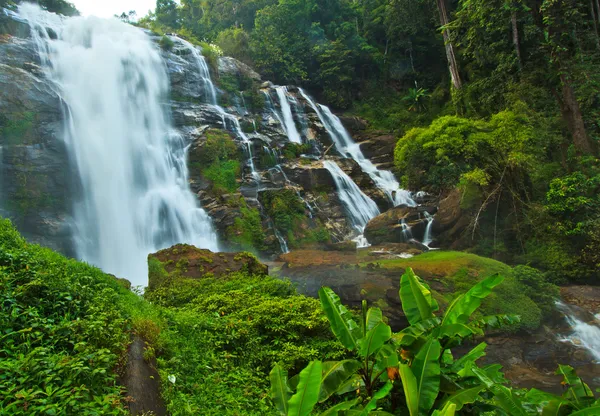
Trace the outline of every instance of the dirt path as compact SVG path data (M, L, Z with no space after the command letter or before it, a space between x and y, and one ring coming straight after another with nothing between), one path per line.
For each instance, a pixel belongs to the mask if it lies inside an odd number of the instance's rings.
M166 408L160 394L160 381L158 372L156 370L156 361L153 357L148 363L144 358L144 351L145 343L140 337L135 337L129 348L127 368L123 379L123 383L126 387L130 402L129 406L131 415L142 415L147 416L152 415L159 416L163 416L167 415Z

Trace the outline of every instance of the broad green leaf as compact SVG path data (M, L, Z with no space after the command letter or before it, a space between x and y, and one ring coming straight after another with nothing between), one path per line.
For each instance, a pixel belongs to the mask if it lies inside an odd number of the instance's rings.
M322 363L319 361L311 361L309 365L300 372L298 387L296 393L288 400L288 416L305 416L309 415L318 401L321 386L322 368Z
M438 396L440 384L440 366L439 361L441 353L441 346L439 340L431 339L420 349L414 359L411 367L416 378L417 384L417 390L419 397L419 409L421 413L428 414Z
M446 399L445 403L452 403L456 405L456 411L460 411L464 406L464 405L473 403L479 399L479 393L485 388L482 386L477 386L471 388L460 390Z
M472 349L466 354L455 361L450 370L453 372L458 373L460 377L465 377L464 370L467 362L473 363L480 358L486 355L485 348L486 350L487 344L483 342Z
M349 392L354 391L358 389L362 389L364 386L364 382L361 376L358 374L351 377L339 387L336 391L335 395L342 395Z
M492 292L493 288L500 284L505 278L499 275L495 275L485 279L474 286L470 290L453 301L444 314L443 324L451 324L456 323L467 324L471 316L480 305L483 300Z
M366 336L358 341L359 350L359 354L364 358L368 357L373 354L377 352L391 337L391 329L386 323L381 322L373 328L367 332Z
M340 298L336 295L334 291L326 287L322 287L319 291L319 296L322 307L330 323L331 328L333 332L338 339L347 349L352 350L356 349L356 340L361 337L361 331L359 327L353 319L351 314L341 303Z
M536 406L540 406L545 407L549 403L553 401L559 400L564 401L562 398L553 394L549 393L533 388L527 392L525 396L525 400L529 403L535 404Z
M382 388L375 393L371 399L367 404L361 413L361 416L368 416L370 411L376 409L377 405L377 401L384 398L389 394L393 387L392 382L388 381Z
M413 325L421 321L428 319L433 318L433 312L438 310L438 304L432 297L429 287L416 276L411 268L407 268L401 279L400 288L400 297L403 310L410 324Z
M565 414L564 409L567 408L571 408L571 405L568 400L561 398L557 400L553 400L547 403L542 409L541 416L561 416Z
M287 371L283 370L279 364L276 364L270 372L271 392L271 397L280 413L285 416L288 412L288 401L291 395L291 393L287 381L288 376Z
M340 411L346 411L357 405L360 401L360 399L356 399L352 401L348 401L340 403L332 407L321 413L320 414L319 416L337 416Z
M581 410L580 410L570 414L570 416L596 416L600 415L600 406L594 406Z
M377 308L369 308L366 314L366 328L367 332L374 328L375 326L381 322L382 322L383 317L381 309Z
M375 365L374 367L376 371L380 371L392 367L397 367L399 363L398 355L395 347L389 344L385 344L379 351L376 356Z
M495 383L485 372L485 371L474 366L471 370L480 380L494 396L494 399L498 406L512 416L528 416L521 401L516 395L514 395L512 390L502 385Z
M454 416L457 409L457 406L453 403L448 402L445 405L441 410L435 410L432 414L432 416Z
M448 324L442 325L434 329L431 334L433 338L442 338L447 337L451 338L456 337L464 338L474 334L473 330L467 326L463 324L456 323L454 324Z
M409 366L405 364L399 364L399 370L400 376L402 383L408 410L410 416L419 416L419 397L417 391L417 381L415 376L413 372Z
M354 360L342 360L344 361L326 362L322 364L323 371L321 387L319 398L319 402L323 402L329 398L333 394L353 375L357 372L358 369L362 366L361 362Z
M563 376L564 382L569 388L567 394L574 401L580 405L584 399L593 399L594 395L588 385L578 376L573 368L567 365L559 365L556 374Z

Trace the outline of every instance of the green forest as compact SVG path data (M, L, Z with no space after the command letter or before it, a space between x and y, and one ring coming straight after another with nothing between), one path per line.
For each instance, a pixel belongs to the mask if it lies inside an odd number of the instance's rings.
M26 240L19 220L0 218L0 415L112 415L455 416L568 416L600 415L599 377L588 379L567 363L557 362L543 382L533 387L516 384L502 364L486 361L491 341L544 336L556 337L552 321L564 287L576 285L587 290L600 282L600 0L157 0L155 9L143 17L128 9L114 18L152 34L156 51L167 53L175 48L174 35L200 47L219 92L232 104L238 93L253 111L267 106L256 79L219 76L219 57L234 57L274 84L301 87L345 119L363 120L367 137L393 136L391 169L403 189L430 196L436 203L457 195L464 231L439 251L422 244L416 255L378 258L364 250L332 243L332 230L315 218L297 188L270 189L253 199L243 194L246 150L232 139L223 110L221 130L195 120L203 146L191 147L187 162L193 182L200 178L196 193L239 212L225 231L236 253L214 253L181 244L148 255L148 287L140 288L101 269ZM46 146L20 142L43 114L19 107L19 117L0 113L0 162L18 171L27 190L19 201L24 224L30 211L44 212L45 197L26 168L2 156L2 146L15 146L24 154ZM332 264L310 264L303 287L284 276L310 255L335 258L335 278L393 276L393 283L383 289L368 281L349 295L323 285L310 293L312 275ZM143 365L151 370L159 411L135 412L126 386L133 342L143 343ZM279 159L297 162L296 170L311 165L311 145L288 143L276 152L261 151L254 159L269 169L279 165ZM43 78L37 61L11 71L0 57L0 85L7 89L14 73L26 80ZM291 256L259 258L268 245L268 230L282 231ZM64 0L38 0L42 9L67 16L79 16L74 5ZM171 106L182 105L186 110L204 103L170 93ZM0 14L0 47L10 42L9 26ZM245 133L263 133L249 117L237 125ZM328 201L335 190L316 184L319 201ZM0 0L0 7L15 8L21 1ZM585 325L598 327L598 315ZM59 36L48 29L49 40Z

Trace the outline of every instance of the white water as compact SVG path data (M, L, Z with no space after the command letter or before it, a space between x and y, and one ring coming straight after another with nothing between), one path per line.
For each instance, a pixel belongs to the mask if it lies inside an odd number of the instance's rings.
M594 324L582 321L572 307L562 302L557 302L557 307L564 315L566 320L571 328L571 333L565 336L560 337L560 341L572 343L572 344L585 349L589 352L596 362L600 362L600 313L594 317L595 319Z
M170 36L171 40L182 44L189 50L197 64L199 74L203 84L203 92L207 103L217 106L217 96L216 89L212 81L208 65L204 57L197 48L196 46L176 36Z
M426 211L424 211L424 214L428 222L427 226L426 227L424 236L423 241L423 245L429 247L433 240L432 233L431 231L434 219L434 217Z
M338 191L338 195L348 214L351 222L353 226L360 235L362 235L365 227L371 219L380 214L380 212L375 202L362 192L362 191L350 177L334 161L326 160L323 163L324 167L331 173ZM359 245L363 247L367 245L366 239L360 237L355 240Z
M64 19L30 4L23 4L18 13L29 22L45 71L68 107L68 118L65 133L65 140L69 153L76 165L82 187L82 196L74 208L76 247L78 256L110 273L129 279L135 285L145 285L147 281L147 254L177 243L189 243L200 247L217 250L217 241L209 217L198 205L188 186L185 148L181 137L173 131L168 117L161 103L168 95L168 78L157 48L142 31L114 19L85 18L79 17ZM57 35L57 39L51 40L45 28L51 28Z
M293 116L290 105L288 99L288 92L286 86L280 86L275 88L279 99L282 112L284 127L287 135L290 142L301 144L302 140L300 135L295 124Z
M392 173L390 171L380 170L368 159L364 155L361 150L359 145L352 139L342 124L339 118L333 114L329 108L321 104L317 104L300 88L300 93L315 111L332 139L339 153L354 160L359 164L364 172L368 174L375 183L379 189L383 190L392 203L396 206L403 204L410 206L416 206L410 192L402 189Z
M411 227L406 223L405 219L401 219L401 224L403 236L406 242L413 240L413 237Z
M242 141L246 148L248 164L251 171L251 176L257 183L260 182L260 176L256 170L254 162L254 157L252 149L252 143L248 136L243 131L238 119L234 116L228 113L218 104L217 100L216 89L212 80L208 66L205 59L194 45L183 39L178 37L172 37L172 39L186 46L190 51L197 64L200 76L203 81L204 86L203 88L206 92L207 100L207 104L211 105L220 115L223 121L224 128L227 128L227 121L229 121L233 127L234 132Z

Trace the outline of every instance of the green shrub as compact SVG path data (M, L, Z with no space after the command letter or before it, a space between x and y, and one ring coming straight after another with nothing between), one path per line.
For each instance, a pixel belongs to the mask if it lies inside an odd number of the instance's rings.
M205 177L213 183L213 187L217 190L228 192L235 192L238 187L237 179L240 175L241 169L241 165L239 161L235 160L229 160L223 161L217 160L211 164L208 168L204 169L203 173Z
M228 242L232 244L239 249L247 251L260 251L264 249L266 236L263 229L261 216L259 211L254 208L248 208L245 204L240 207L241 217L236 218L233 225L227 229Z
M175 44L174 43L168 36L164 35L163 35L159 42L159 46L163 49L167 51L168 51L172 50Z

